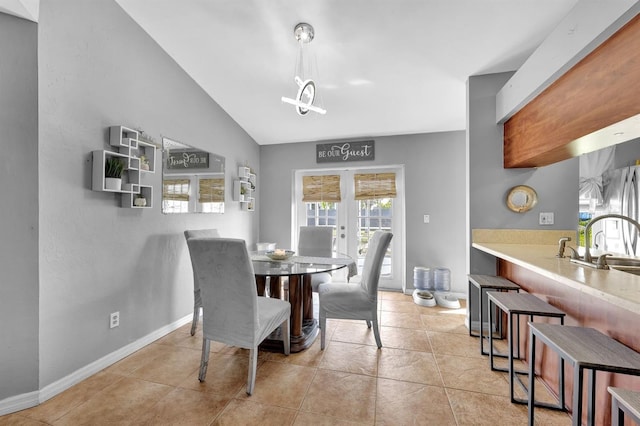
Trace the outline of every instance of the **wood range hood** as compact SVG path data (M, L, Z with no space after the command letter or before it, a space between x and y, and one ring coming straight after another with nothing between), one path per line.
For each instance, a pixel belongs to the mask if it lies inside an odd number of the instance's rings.
M523 168L544 166L623 142L640 137L640 14L636 16L504 123L504 168Z

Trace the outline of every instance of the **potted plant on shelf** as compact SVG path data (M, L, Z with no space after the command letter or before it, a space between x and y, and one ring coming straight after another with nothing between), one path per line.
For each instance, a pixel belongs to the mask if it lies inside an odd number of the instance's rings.
M117 157L107 157L105 163L105 189L111 190L120 191L122 186L122 176L124 169L124 163Z

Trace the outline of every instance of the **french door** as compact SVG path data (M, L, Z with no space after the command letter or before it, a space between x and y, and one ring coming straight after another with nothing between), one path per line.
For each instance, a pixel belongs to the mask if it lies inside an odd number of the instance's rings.
M370 237L376 230L391 231L394 235L384 260L381 272L379 287L392 290L402 290L405 277L404 232L404 170L402 166L380 168L320 169L295 171L294 188L295 210L292 234L292 247L297 247L298 230L299 226L334 226L334 250L348 255L357 260L359 274L361 273ZM362 178L366 179L371 176L392 176L395 184L395 194L379 196L360 191ZM322 196L311 197L312 201L305 201L304 188L309 186L309 179L328 181L339 188L337 198L334 194L326 198ZM346 275L338 278L346 280Z

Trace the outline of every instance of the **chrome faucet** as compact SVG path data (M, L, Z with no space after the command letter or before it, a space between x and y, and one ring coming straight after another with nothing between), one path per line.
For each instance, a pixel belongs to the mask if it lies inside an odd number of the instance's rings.
M563 237L558 240L559 247L557 257L559 258L563 258L565 257L564 254L566 243L566 242L571 241L571 238L569 237Z
M599 216L589 221L585 227L584 231L585 233L585 246L584 261L590 263L592 262L592 257L590 253L590 243L589 232L594 224L599 221L605 219L610 218L614 218L628 221L630 223L635 226L640 233L640 223L633 219L626 216L621 215L617 214L607 214L605 215Z
M597 250L599 247L599 246L597 242L598 241L598 237L601 236L604 238L604 233L602 229L595 234L593 240L594 246ZM604 249L606 250L606 246Z

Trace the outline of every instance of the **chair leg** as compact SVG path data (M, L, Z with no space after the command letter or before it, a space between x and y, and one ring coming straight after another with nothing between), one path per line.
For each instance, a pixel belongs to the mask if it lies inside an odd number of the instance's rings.
M282 334L283 338L284 350L285 355L289 355L290 353L290 320L288 317L284 322L281 327L282 329Z
M198 378L200 382L204 381L206 376L209 358L210 346L210 341L203 337L202 353L201 358L201 362L199 374Z
M382 348L382 345L380 337L379 330L378 322L377 318L372 320L374 335L376 342L377 346L379 349Z
M246 392L248 395L252 395L255 383L257 364L258 348L254 347L250 349L249 360L249 366L247 386Z
M320 315L320 319L319 317L321 336L321 350L324 350L325 346L326 325L326 316L324 316L321 312Z
M366 321L367 327L370 328L372 327L371 321L367 320Z
M199 319L199 314L200 310L199 306L194 306L194 310L192 324L190 333L192 337L193 336L195 335L196 330Z

